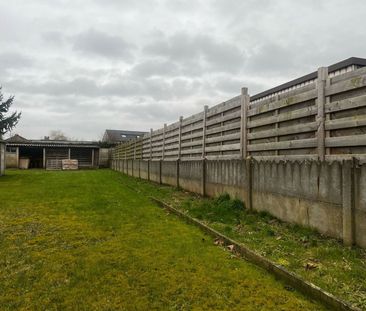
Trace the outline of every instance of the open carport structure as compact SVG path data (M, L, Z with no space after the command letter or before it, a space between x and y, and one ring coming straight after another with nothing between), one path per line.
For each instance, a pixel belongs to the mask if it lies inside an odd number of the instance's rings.
M61 169L62 165L62 160L69 159L78 160L78 164L79 168L97 168L99 165L99 147L96 142L84 141L61 141L45 139L43 140L29 140L17 135L16 135L6 140L6 167L11 168L36 168L57 169Z

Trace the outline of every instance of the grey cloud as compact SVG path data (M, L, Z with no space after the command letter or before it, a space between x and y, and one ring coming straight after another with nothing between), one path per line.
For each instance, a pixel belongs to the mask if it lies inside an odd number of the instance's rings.
M17 52L5 52L0 54L0 69L17 69L32 66L33 62L30 58L24 55Z
M145 61L136 65L136 66L132 68L131 73L130 71L131 76L137 77L141 77L164 76L174 76L179 74L180 72L179 68L176 64L171 61L151 59L146 61Z
M65 39L62 33L58 31L49 31L42 33L41 36L43 40L44 41L49 44L57 46L61 45L64 41Z
M144 49L145 52L152 55L165 57L171 60L174 60L185 66L185 62L194 65L195 62L206 70L228 72L239 72L244 62L244 54L235 44L224 42L220 42L207 35L191 35L181 32L169 37L155 41L147 45Z
M132 50L134 47L133 45L128 43L122 38L118 36L110 35L106 33L93 29L89 29L88 31L80 33L72 38L73 44L73 49L87 54L123 60L127 61L133 59Z

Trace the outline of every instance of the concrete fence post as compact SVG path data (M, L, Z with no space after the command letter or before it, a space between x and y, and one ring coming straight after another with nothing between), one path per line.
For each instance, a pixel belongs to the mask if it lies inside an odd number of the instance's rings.
M344 244L349 246L354 244L355 240L354 223L354 216L355 194L355 176L354 171L356 166L356 162L351 160L344 160L342 163L342 201L343 235L343 240Z
M202 160L202 175L201 192L202 196L206 196L206 171L207 167L206 169L206 163L207 161L204 157Z
M247 157L245 160L244 158L246 170L245 168L246 174L247 192L247 196L245 204L247 209L252 210L253 208L252 198L253 184L252 186L253 180L253 175L252 177L253 171L253 161L251 157Z
M249 106L250 101L250 97L248 94L248 88L244 87L241 90L241 121L240 142L240 152L241 158L246 158L247 156L247 113Z
M202 158L205 159L206 155L205 149L206 145L206 127L207 119L208 105L206 105L204 106L203 117L203 125L202 142Z
M328 67L321 67L318 69L317 88L317 124L318 128L317 133L317 145L318 157L321 162L325 159L325 101L326 103L325 90L326 84L328 77Z
M179 182L180 166L180 161L178 158L176 161L176 185L178 189L180 187Z
M151 160L148 160L147 163L147 172L148 178L147 178L149 182L150 180L150 164Z
M159 163L159 184L162 184L162 161L160 158Z
M140 180L141 178L141 161L143 160L139 159L138 162L138 176Z

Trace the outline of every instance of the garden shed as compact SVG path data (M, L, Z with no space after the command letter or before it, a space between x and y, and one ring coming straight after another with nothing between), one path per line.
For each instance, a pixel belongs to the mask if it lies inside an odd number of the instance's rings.
M29 140L19 135L16 135L6 140L6 167L11 168L34 168L57 169L62 169L62 160L77 160L79 168L99 168L99 146L97 142L85 141L65 141L51 140L46 138L42 140Z

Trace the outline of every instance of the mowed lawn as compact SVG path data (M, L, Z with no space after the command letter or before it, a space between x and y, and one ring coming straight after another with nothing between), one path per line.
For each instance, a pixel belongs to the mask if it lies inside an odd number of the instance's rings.
M161 210L147 198L122 185L120 174L109 170L66 172L52 172L37 170L23 171L7 171L7 176L0 178L0 310L324 310L322 306L292 290L266 272L243 260L234 257L227 251L215 245L213 240L198 229Z

